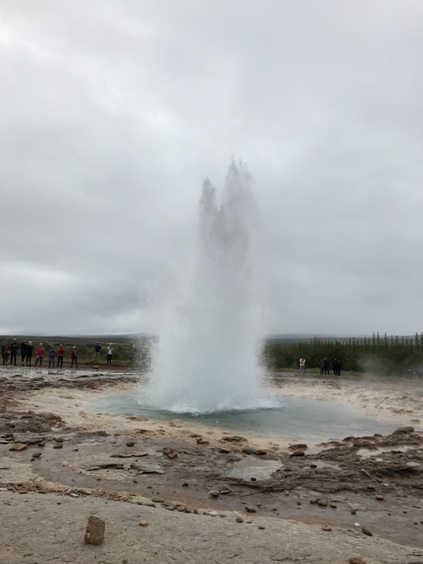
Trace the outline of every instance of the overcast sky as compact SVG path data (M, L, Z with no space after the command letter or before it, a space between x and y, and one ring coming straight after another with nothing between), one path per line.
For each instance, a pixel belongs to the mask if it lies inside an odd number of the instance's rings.
M419 0L177 0L2 0L0 7L0 173L1 185L0 334L27 334L148 332L157 330L155 315L161 280L183 270L184 253L195 235L203 179L208 178L221 189L232 157L248 163L262 228L264 288L261 305L267 333L362 334L412 334L423 330L423 3Z

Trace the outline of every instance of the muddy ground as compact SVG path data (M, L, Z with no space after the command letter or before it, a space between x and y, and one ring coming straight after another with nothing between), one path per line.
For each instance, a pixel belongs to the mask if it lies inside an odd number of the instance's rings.
M98 396L135 391L139 377L131 373L92 370L55 373L8 367L0 371L0 502L2 521L0 544L0 561L9 564L55 562L202 562L348 562L355 557L367 562L423 563L423 383L343 378L285 375L276 376L272 385L286 395L350 402L363 412L399 425L394 434L349 437L316 446L301 440L270 442L195 425L190 428L176 421L154 421L138 416L123 417L91 412L89 406ZM85 546L82 539L88 515L96 513L106 520L106 540L101 547ZM143 518L148 523L139 539L139 521Z

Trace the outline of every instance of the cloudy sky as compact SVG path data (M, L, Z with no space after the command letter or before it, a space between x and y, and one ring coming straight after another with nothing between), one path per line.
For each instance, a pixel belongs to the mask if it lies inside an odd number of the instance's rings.
M261 268L265 281L260 303L267 333L408 334L423 330L423 73L423 3L419 0L319 0L62 0L3 0L0 4L0 171L1 187L0 334L156 332L156 316L162 281L183 273L184 255L196 233L202 182L207 177L221 189L232 157L248 163L262 228Z

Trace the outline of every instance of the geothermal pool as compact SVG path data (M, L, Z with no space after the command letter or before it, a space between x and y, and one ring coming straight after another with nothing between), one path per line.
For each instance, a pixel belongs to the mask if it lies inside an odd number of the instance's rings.
M134 394L120 394L103 398L91 405L91 411L128 416L143 416L155 421L169 421L192 428L197 425L237 434L247 435L270 440L305 440L317 442L342 439L349 435L372 435L376 433L388 434L398 428L398 424L384 422L359 414L353 406L330 401L288 397L280 399L277 407L269 409L260 409L237 411L226 411L194 415L186 413L175 413L163 410L156 410L143 406Z

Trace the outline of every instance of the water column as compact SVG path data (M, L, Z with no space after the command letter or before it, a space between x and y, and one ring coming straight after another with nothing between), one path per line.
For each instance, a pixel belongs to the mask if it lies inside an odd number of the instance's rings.
M177 412L202 413L218 411L250 409L265 406L267 402L263 396L262 375L257 356L261 336L254 268L254 239L256 219L256 209L251 190L251 178L245 164L232 162L229 168L220 203L218 193L209 180L205 180L199 206L199 220L198 241L193 272L187 275L177 293L177 299L168 299L154 365L147 395L151 407Z

